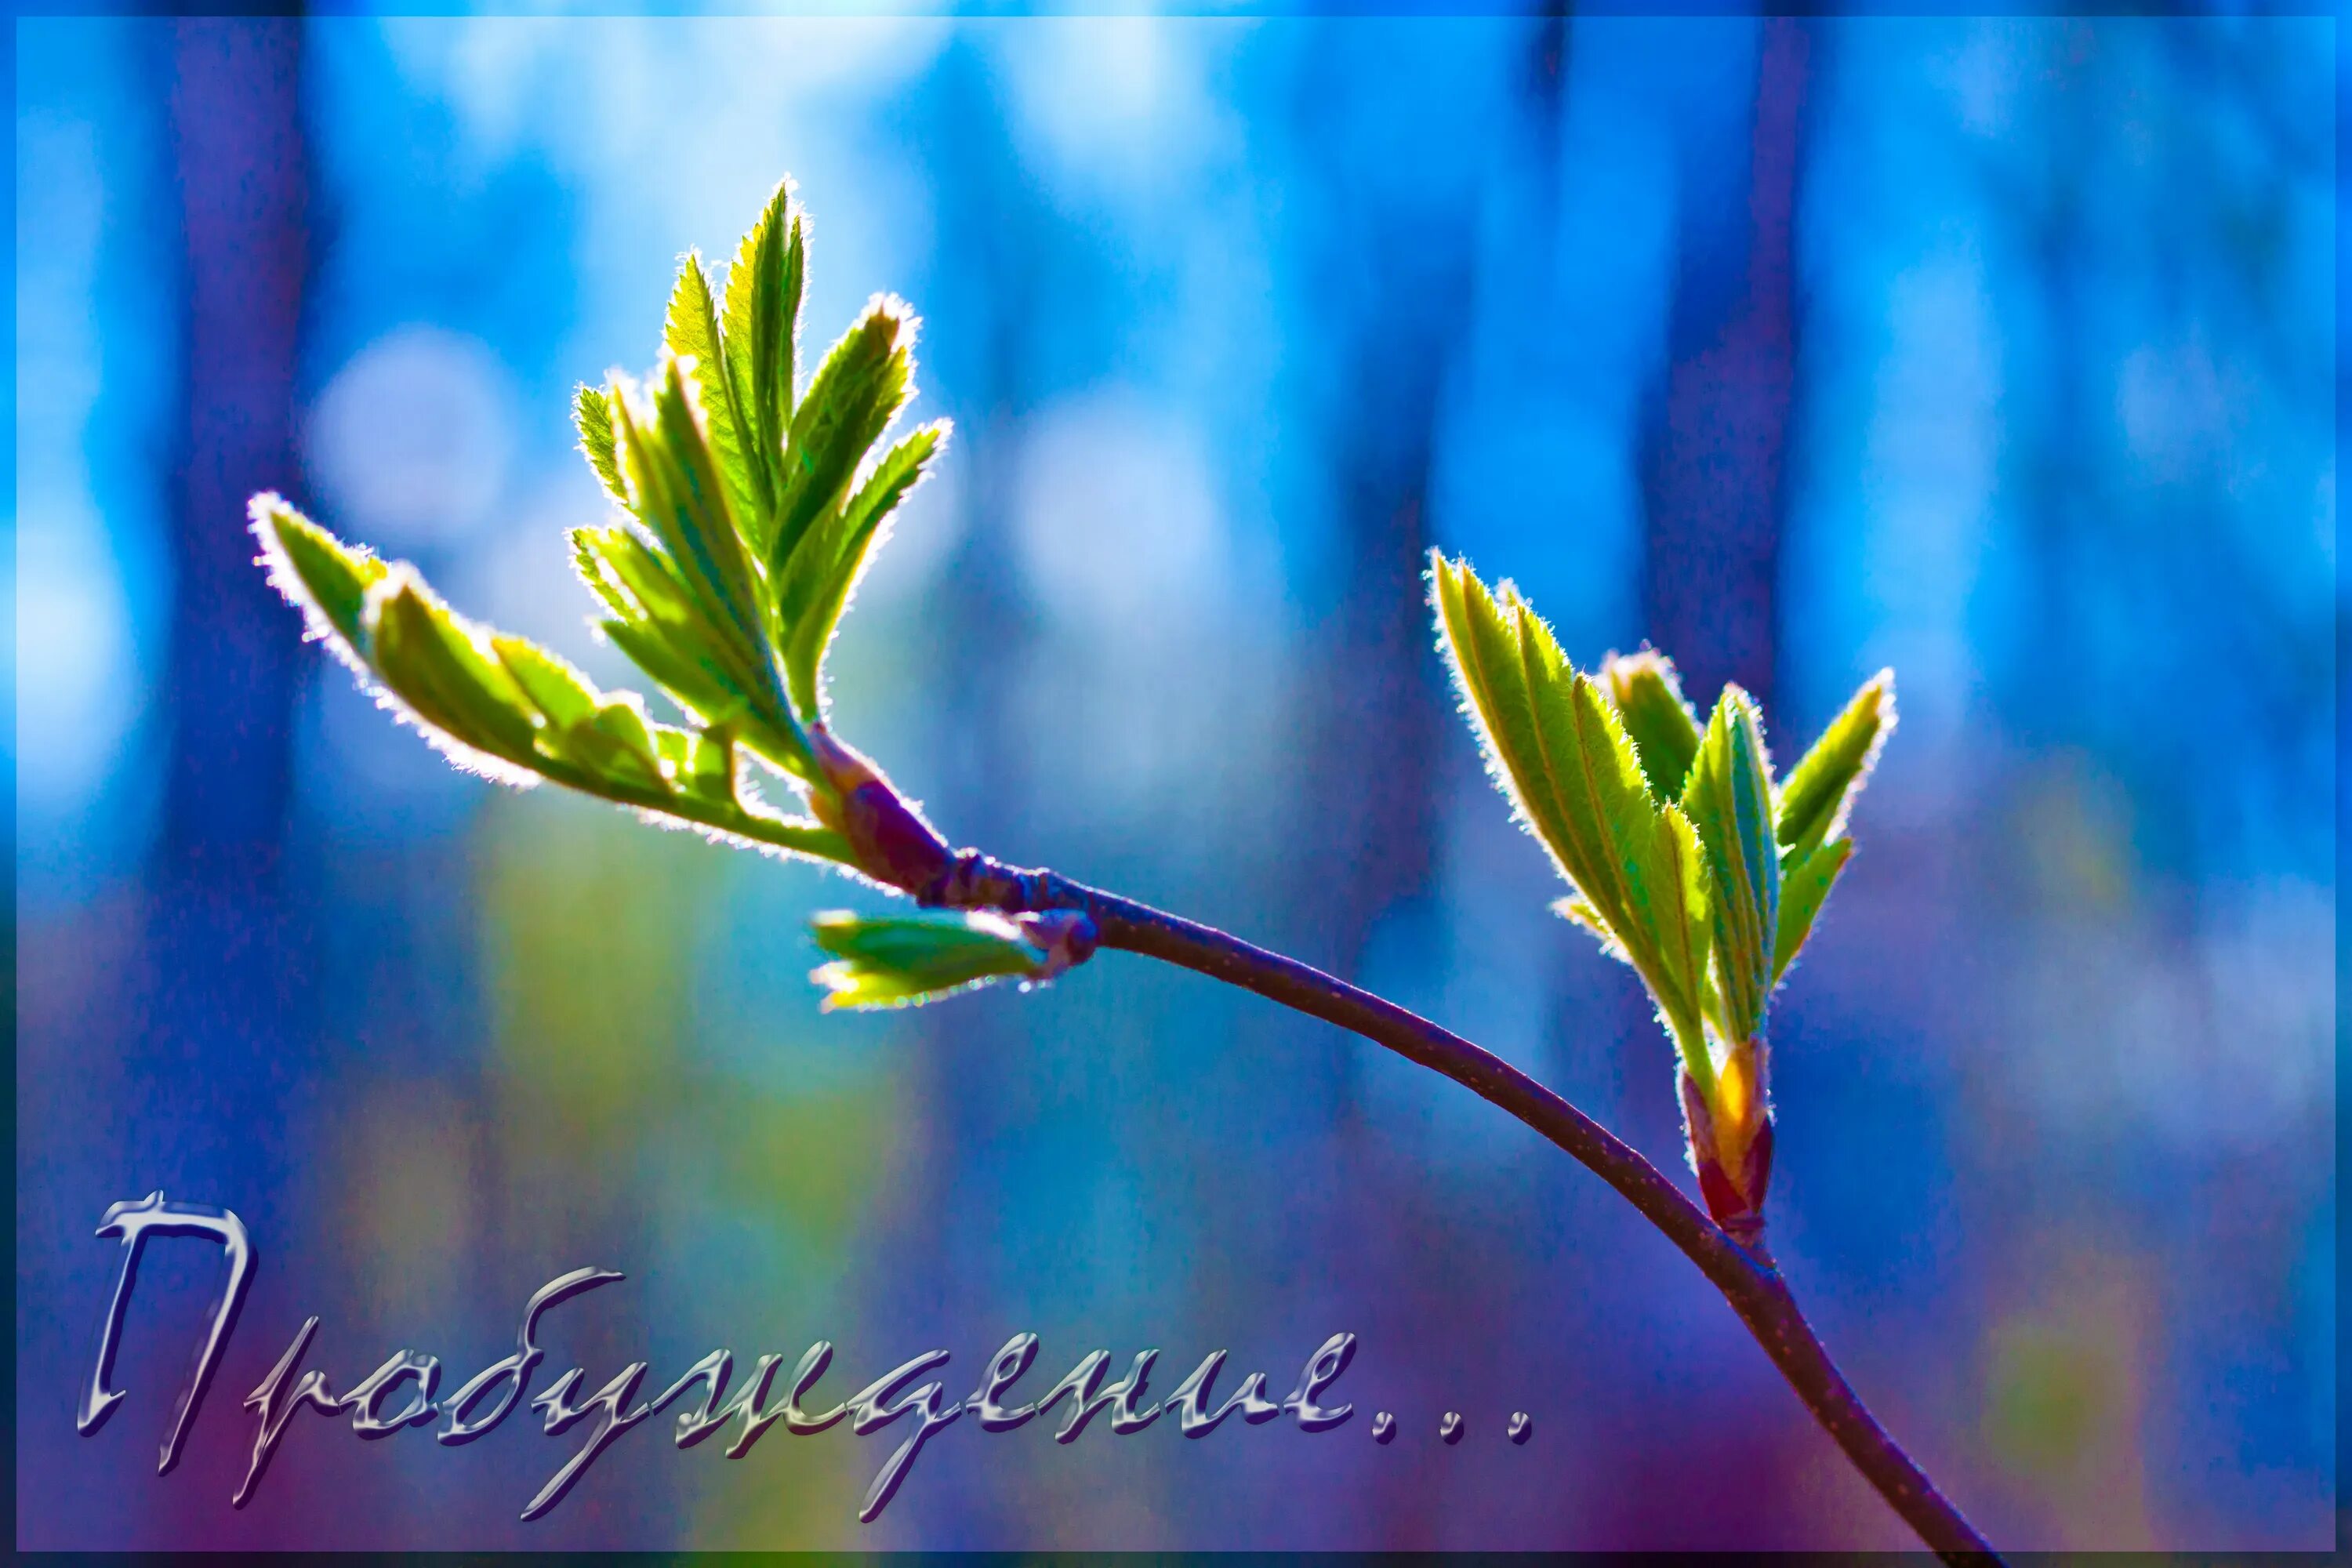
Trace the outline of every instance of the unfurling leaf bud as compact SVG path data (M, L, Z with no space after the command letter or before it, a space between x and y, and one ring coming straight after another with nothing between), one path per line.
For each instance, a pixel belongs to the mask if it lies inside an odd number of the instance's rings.
M1773 1136L1768 1078L1769 1050L1760 1037L1734 1046L1716 1067L1713 1098L1704 1094L1685 1068L1678 1078L1690 1158L1710 1215L1736 1240L1753 1249L1760 1246L1763 1231L1762 1207L1769 1178Z
M870 918L843 910L819 914L811 922L814 940L835 959L812 972L812 978L830 991L824 1009L913 1006L1010 977L1026 987L1049 982L1091 955L1098 939L1093 919L1080 911L1063 911L1011 917L987 910Z

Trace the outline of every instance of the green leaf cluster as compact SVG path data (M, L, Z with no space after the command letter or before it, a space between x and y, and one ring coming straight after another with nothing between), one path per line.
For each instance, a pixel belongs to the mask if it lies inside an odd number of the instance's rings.
M1566 912L1599 933L1642 975L1675 1038L1698 1048L1707 974L1709 883L1691 820L1654 795L1619 710L1591 677L1572 668L1548 627L1507 581L1494 595L1465 564L1438 556L1433 564L1435 594L1454 671L1483 740L1492 773L1576 892Z
M783 182L741 242L719 290L695 254L685 257L666 313L660 364L643 384L615 372L603 387L579 387L572 410L583 453L621 515L570 532L574 566L604 610L597 626L685 716L682 726L657 721L635 692L603 692L552 650L468 622L438 598L413 568L345 544L272 494L255 498L251 520L273 583L306 613L311 629L455 761L509 782L552 781L705 830L850 865L857 857L839 829L843 749L825 739L824 658L848 602L899 508L940 450L948 426L929 423L885 446L885 437L914 394L915 318L900 300L877 295L799 390L794 354L806 268L805 222ZM779 813L761 800L748 758L814 808L814 819Z
M884 449L881 441L914 394L915 318L902 300L877 295L795 395L795 348L806 265L805 225L783 184L739 247L722 292L714 289L698 255L685 257L666 315L663 363L648 397L617 374L604 388L580 387L574 411L583 450L629 521L572 531L575 563L610 614L602 629L677 701L709 721L744 713L777 763L814 783L819 773L804 731L824 717L823 663L845 609L899 507L942 448L947 424L923 425Z
M1494 777L1574 891L1556 906L1640 973L1692 1077L1711 1102L1717 1079L1707 1035L1734 1046L1761 1036L1769 997L1804 942L1852 850L1845 818L1895 721L1891 671L1868 681L1784 782L1777 782L1756 702L1737 686L1726 687L1704 727L1683 695L1671 661L1653 651L1609 658L1595 675L1575 668L1548 627L1508 581L1491 591L1463 562L1433 554L1432 581L1444 648Z
M520 786L546 779L717 836L832 860L847 861L847 847L835 830L814 820L779 813L761 798L733 724L678 727L652 719L638 693L603 691L560 655L528 639L494 631L456 614L405 563L389 563L339 541L273 494L251 502L252 525L273 583L305 613L312 634L354 668L385 705L417 727L459 766Z

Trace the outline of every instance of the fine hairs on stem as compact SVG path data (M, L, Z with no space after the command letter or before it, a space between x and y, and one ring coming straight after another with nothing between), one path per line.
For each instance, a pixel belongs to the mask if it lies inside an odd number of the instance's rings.
M254 498L250 521L271 580L383 705L463 767L520 787L547 780L728 843L826 865L911 901L898 916L820 913L812 922L826 1008L911 1006L991 984L1046 984L1106 948L1176 964L1349 1030L1462 1084L1548 1139L1621 1193L1715 1285L1846 1457L1927 1545L1948 1559L1991 1559L1991 1548L1863 1405L1808 1323L1765 1246L1773 1135L1769 1007L1853 851L1847 819L1895 720L1892 672L1873 677L1792 769L1776 774L1754 700L1730 686L1702 723L1665 656L1647 649L1580 670L1508 581L1490 588L1464 562L1433 554L1427 579L1443 653L1493 777L1569 888L1554 908L1630 966L1657 1008L1677 1087L1699 1202L1559 1096L1477 1046L1375 994L1220 931L947 841L835 728L823 668L842 616L898 511L945 448L944 421L889 436L914 394L916 318L901 300L878 295L805 377L795 367L807 226L786 180L718 279L689 252L668 302L658 365L643 382L617 373L573 398L581 446L614 512L570 534L573 565L601 608L596 626L676 710L673 723L636 691L604 690L551 648L467 620L410 567L343 542L272 493Z

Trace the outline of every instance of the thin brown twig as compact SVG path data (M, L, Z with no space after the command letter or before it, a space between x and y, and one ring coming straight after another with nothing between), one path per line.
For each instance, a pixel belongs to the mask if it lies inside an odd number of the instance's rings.
M1699 1268L1726 1298L1801 1399L1859 1471L1931 1549L1948 1562L1999 1563L1992 1547L1870 1413L1829 1355L1772 1262L1741 1247L1641 1154L1548 1088L1483 1048L1402 1007L1312 967L1215 930L1042 870L1016 870L968 849L943 873L911 889L925 905L1017 914L1073 910L1094 920L1102 946L1148 956L1202 973L1349 1030L1461 1083L1533 1129L1610 1184Z

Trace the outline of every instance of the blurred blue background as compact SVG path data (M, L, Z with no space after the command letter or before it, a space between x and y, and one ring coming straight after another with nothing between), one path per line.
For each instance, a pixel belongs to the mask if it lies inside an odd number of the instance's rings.
M243 499L278 487L341 532L415 560L459 606L625 679L568 573L561 530L603 510L565 417L572 384L650 364L677 253L722 258L787 171L814 216L806 352L887 289L925 315L919 416L952 416L956 437L855 608L837 663L841 722L953 836L1225 925L1422 1008L1548 1080L1683 1177L1669 1057L1628 973L1544 907L1559 889L1487 782L1444 683L1416 574L1433 542L1521 583L1580 661L1654 639L1704 697L1732 678L1762 694L1788 760L1874 669L1897 668L1903 724L1855 820L1862 851L1776 1013L1775 1250L1864 1397L1999 1543L2013 1547L2325 1547L2335 1528L2334 26L2330 20L23 21L16 31L17 1538L20 1546L1673 1547L1905 1544L1714 1292L1602 1184L1482 1101L1360 1042L1191 976L1113 955L1052 988L880 1017L818 1016L803 917L861 896L841 881L453 773L310 647L251 563ZM877 1526L853 1518L887 1438L770 1436L739 1463L633 1432L547 1521L515 1517L570 1450L525 1413L466 1450L299 1415L253 1508L226 1506L252 1438L238 1401L315 1312L314 1365L340 1390L406 1344L465 1377L506 1351L531 1289L592 1262L630 1276L550 1318L543 1374L650 1357L657 1385L717 1345L750 1357L835 1341L838 1390L937 1345L958 1390L1012 1332L1041 1334L1040 1375L1159 1345L1163 1389L1213 1348L1285 1389L1328 1333L1362 1336L1344 1394L1400 1415L1401 1441L1231 1426L1211 1437L943 1434ZM133 1396L94 1439L70 1428L120 1253L90 1234L106 1205L155 1189L238 1210L260 1245L260 1279L179 1471L152 1468L217 1262L184 1242L152 1252L118 1380Z

